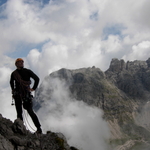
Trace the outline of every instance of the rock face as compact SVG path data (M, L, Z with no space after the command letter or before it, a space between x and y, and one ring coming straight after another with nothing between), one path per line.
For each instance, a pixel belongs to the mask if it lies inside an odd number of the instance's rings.
M118 88L127 94L127 95L132 97L133 98L140 98L147 99L149 98L149 94L150 86L149 88L150 80L150 74L149 63L146 63L150 61L149 60L145 61L137 61L129 62L129 61L126 63L122 60L119 61L118 59L113 59L109 68L105 73L106 73L107 79L111 80Z
M14 123L7 119L2 117L1 113L0 116L0 150L73 150L71 149L77 150L77 149L68 145L64 136L60 133L47 132L47 134L43 134L37 135L38 134L33 134L27 130L20 119L15 120L15 122Z
M83 101L89 105L98 107L104 111L104 118L109 124L111 132L111 136L110 143L118 150L133 150L135 146L136 150L140 150L146 148L150 148L150 122L145 119L145 123L142 123L143 119L148 116L150 112L145 110L150 109L150 105L147 104L150 98L150 58L146 61L137 61L125 62L124 60L112 59L110 66L108 70L104 72L99 69L95 67L89 68L84 68L73 70L65 69L61 69L51 74L45 79L50 88L44 89L43 85L38 89L40 90L36 93L38 101L41 102L36 105L36 109L38 109L43 101L42 93L45 89L48 94L49 92L49 97L44 99L51 99L51 94L52 90L51 88L52 80L58 78L65 81L69 87L71 97L79 101ZM136 147L137 143L138 143L138 147Z

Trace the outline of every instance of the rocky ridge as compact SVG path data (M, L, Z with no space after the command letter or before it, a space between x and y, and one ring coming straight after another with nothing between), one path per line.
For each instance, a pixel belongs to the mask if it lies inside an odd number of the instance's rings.
M2 117L1 113L0 115L0 150L77 150L77 149L68 145L66 140L63 134L59 133L54 133L50 131L49 131L45 134L34 134L27 130L23 123L20 119L16 119L14 122L14 123L8 119Z
M51 99L51 93L52 91L50 81L58 77L61 80L65 80L69 86L70 94L71 97L79 101L83 101L89 105L98 107L104 111L104 119L108 122L111 132L110 145L113 145L113 148L119 150L134 150L135 145L140 145L135 150L140 150L144 147L150 147L150 121L147 121L146 116L147 118L150 113L148 110L150 106L148 103L150 96L150 58L145 61L137 61L139 60L125 62L124 60L112 59L110 66L105 72L101 71L100 68L92 67L86 68L82 68L74 70L66 69L64 68L52 73L45 79L50 88L46 89L49 96L46 100ZM42 95L42 91L45 90L42 84L37 93L37 97L41 104L43 102ZM40 107L40 104L37 104L36 108Z

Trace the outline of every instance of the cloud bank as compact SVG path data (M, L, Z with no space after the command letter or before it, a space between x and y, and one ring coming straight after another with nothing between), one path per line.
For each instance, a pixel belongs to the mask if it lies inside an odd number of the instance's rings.
M73 99L69 96L69 90L68 86L65 81L60 81L59 79L47 78L42 84L42 89L40 92L40 99L43 103L42 102L42 106L38 112L38 116L40 117L42 125L44 132L48 131L59 132L63 133L67 139L67 140L69 144L70 145L74 146L82 150L107 150L108 148L107 143L110 135L108 126L106 122L102 119L103 113L101 110L95 107L91 107L84 103L84 102Z

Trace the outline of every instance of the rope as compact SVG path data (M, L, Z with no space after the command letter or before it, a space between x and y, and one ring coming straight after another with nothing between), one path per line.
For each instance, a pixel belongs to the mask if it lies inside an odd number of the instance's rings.
M36 131L30 124L27 117L27 112L26 114L24 108L23 111L23 117L25 125L29 131L29 126L31 130L32 128L32 131L30 132L34 133Z
M34 133L36 131L30 124L27 117L27 113L25 111L23 107L22 106L23 114L23 118L25 125L27 129L28 130L32 129L31 133ZM13 100L13 96L12 98L12 104L10 105L15 105ZM29 125L30 129L28 127Z

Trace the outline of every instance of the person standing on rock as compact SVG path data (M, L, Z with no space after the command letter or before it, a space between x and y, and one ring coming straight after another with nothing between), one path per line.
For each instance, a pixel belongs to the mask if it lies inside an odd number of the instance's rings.
M39 83L39 77L29 69L24 68L24 61L22 58L18 58L17 60L16 58L15 64L17 69L12 72L11 74L10 81L10 85L12 90L12 94L13 98L14 98L17 115L17 118L20 118L23 122L22 112L23 114L22 107L23 104L23 108L26 109L33 121L33 122L37 129L36 133L40 133L41 135L42 131L41 126L39 120L37 116L34 112L32 106L32 101L33 97L31 94L31 92L35 90L37 87ZM31 82L30 78L32 78L34 81L33 87L31 89L30 86Z

